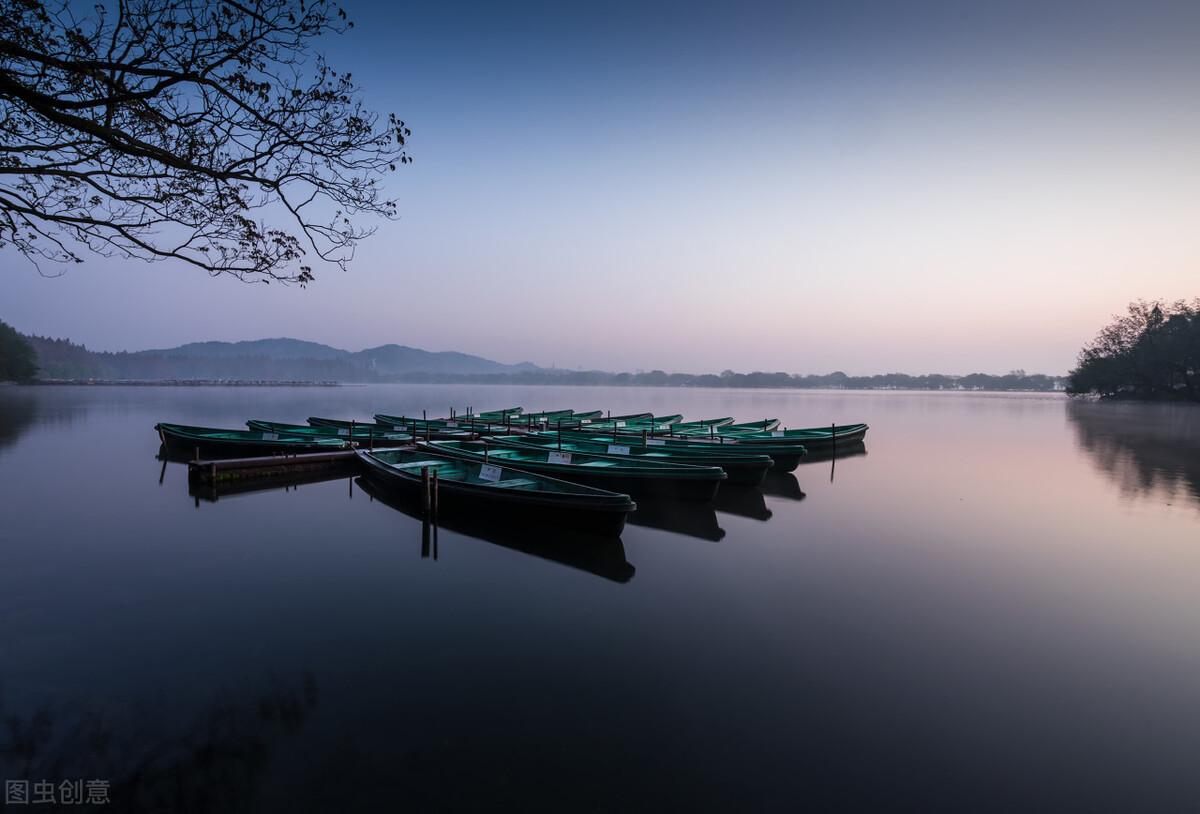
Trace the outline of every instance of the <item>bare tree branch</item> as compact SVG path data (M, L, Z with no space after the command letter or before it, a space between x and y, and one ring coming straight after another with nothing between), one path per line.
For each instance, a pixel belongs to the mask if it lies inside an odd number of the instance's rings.
M315 37L345 32L351 25L342 10L326 0L121 0L97 4L89 17L77 18L72 0L0 0L0 248L10 245L34 262L79 263L87 253L150 260L172 257L215 274L231 274L248 281L310 282L314 277L308 254L345 269L358 242L376 229L357 225L360 215L396 218L396 202L381 194L381 176L411 161L405 147L411 130L392 114L384 118L365 109L349 74L340 74L309 48Z

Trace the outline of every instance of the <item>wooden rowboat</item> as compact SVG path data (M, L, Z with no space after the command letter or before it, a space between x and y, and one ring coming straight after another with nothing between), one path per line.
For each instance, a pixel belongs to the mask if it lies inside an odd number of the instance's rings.
M767 472L773 465L772 459L766 454L740 453L732 446L700 451L662 446L599 442L592 440L559 440L554 433L490 438L489 443L504 447L546 449L577 455L611 458L618 461L631 458L661 462L721 467L725 471L729 483L755 486L761 483Z
M209 458L255 456L288 453L319 452L348 448L348 440L335 437L306 437L269 431L247 430L236 430L182 425L160 422L155 426L165 451L171 457L192 457L198 451Z
M560 434L565 439L591 441L602 443L659 446L674 450L685 450L703 454L726 452L765 454L770 456L774 463L773 472L793 472L808 453L804 443L756 444L752 447L739 447L737 437L719 435L711 439L707 436L681 436L653 435L644 432L620 431L614 433L565 431Z
M677 432L703 429L706 430L710 427L718 427L731 424L735 421L733 417L722 417L720 418L705 419L687 422L676 422L675 427Z
M714 421L688 422L675 425L672 431L677 434L710 435L718 433L731 434L769 431L777 428L781 420L774 418L757 421L741 423L733 423L731 418L728 423L714 423Z
M367 427L369 432L384 434L407 433L411 436L415 422L417 435L422 438L443 440L448 439L468 439L474 437L470 429L458 429L454 422L424 421L417 419L407 425L402 425L390 423L365 421L361 422L318 417L308 417L309 426L353 430L355 441L359 440L359 431Z
M519 407L513 407L495 411L488 411L477 413L470 413L458 416L459 420L469 420L473 418L477 420L487 421L488 420L502 420L507 416L514 416L518 415L522 412L523 408Z
M767 432L737 432L723 433L728 439L740 445L783 444L800 444L814 451L819 450L823 452L840 445L848 446L863 442L869 428L866 423L819 428L775 430Z
M670 463L632 458L625 459L568 453L542 448L499 447L490 439L486 441L446 441L420 442L419 448L470 461L497 464L639 497L646 496L663 496L686 500L709 501L714 497L721 483L728 475L718 466Z
M429 449L373 452L357 451L366 477L402 498L419 501L424 487L422 470L437 471L438 512L471 513L477 516L492 515L505 520L567 528L606 537L619 537L628 514L636 509L636 505L627 494L616 493L513 468L502 462L486 463L464 460L439 454Z
M396 446L414 441L411 434L373 424L355 424L353 430L349 427L317 426L294 424L253 419L246 422L249 429L265 432L272 432L303 437L327 438L331 437L354 441L364 446L372 442L381 446Z

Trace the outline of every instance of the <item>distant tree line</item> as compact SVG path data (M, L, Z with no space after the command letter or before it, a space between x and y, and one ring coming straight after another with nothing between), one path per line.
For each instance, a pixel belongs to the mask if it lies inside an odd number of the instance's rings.
M819 375L802 375L783 372L766 372L706 374L667 373L661 370L633 373L612 373L600 371L556 371L530 371L504 374L450 375L414 373L396 377L393 381L449 383L460 382L495 384L531 384L751 388L943 390L950 391L990 390L995 391L1055 391L1064 389L1064 378L1016 371L1001 375L975 373L963 376L940 374L913 375L900 373L879 374L870 376L850 376L842 372Z
M0 381L27 381L33 378L38 371L35 352L31 345L19 332L4 322L0 322Z
M1200 401L1200 298L1187 302L1137 301L1129 305L1127 313L1114 319L1080 354L1077 367L1069 374L1068 392L1074 396L1093 395L1111 399L1121 398Z

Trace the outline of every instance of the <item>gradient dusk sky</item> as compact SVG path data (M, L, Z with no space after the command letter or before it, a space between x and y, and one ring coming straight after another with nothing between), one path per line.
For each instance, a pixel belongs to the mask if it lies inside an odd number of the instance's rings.
M400 3L345 0L354 31L322 43L333 65L353 72L371 108L395 112L411 125L414 162L386 179L402 216L362 245L349 273L319 266L311 288L247 285L175 265L93 260L47 280L10 249L0 250L5 277L0 316L22 331L70 337L95 349L143 349L199 340L293 336L355 350L389 342L562 367L700 372L763 370L818 373L1067 371L1081 345L1132 299L1200 296L1200 3L813 3Z

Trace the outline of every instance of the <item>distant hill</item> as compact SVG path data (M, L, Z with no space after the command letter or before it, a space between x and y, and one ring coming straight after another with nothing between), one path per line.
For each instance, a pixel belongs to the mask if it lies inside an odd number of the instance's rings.
M1063 391L1064 378L1015 370L1003 375L975 373L963 376L938 374L915 375L896 373L852 377L840 371L816 376L776 372L688 374L656 370L634 373L548 369L527 362L507 364L460 352L433 352L394 343L353 352L318 343L286 338L233 342L196 342L173 348L133 352L93 352L66 339L25 336L36 352L40 379L259 381L368 383L373 382L472 382L488 384L534 384L748 388L949 390L954 391Z
M136 352L130 355L159 356L167 358L219 358L262 357L272 359L316 359L325 360L349 357L350 352L314 342L285 338L231 342L214 341L190 343L173 348Z
M395 375L419 372L444 374L469 375L539 371L543 369L527 361L512 365L499 363L481 357L452 351L432 352L400 345L390 344L366 349L351 356L370 369L384 375Z
M435 352L394 344L353 352L314 342L285 338L277 338L236 342L199 342L172 348L132 352L94 352L68 340L33 336L26 337L37 353L41 379L243 379L252 380L369 382L396 381L403 377L517 374L539 372L542 368L527 362L511 365L459 352Z

